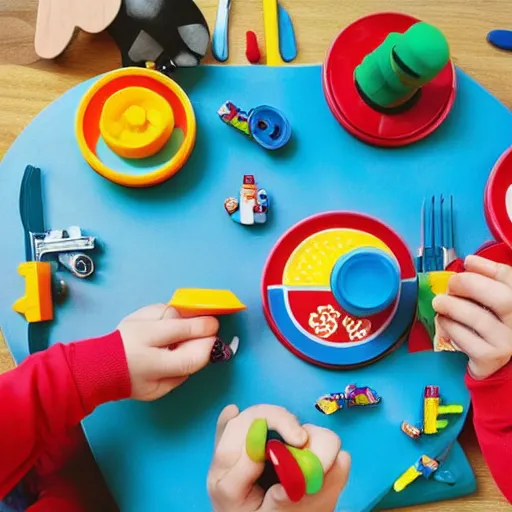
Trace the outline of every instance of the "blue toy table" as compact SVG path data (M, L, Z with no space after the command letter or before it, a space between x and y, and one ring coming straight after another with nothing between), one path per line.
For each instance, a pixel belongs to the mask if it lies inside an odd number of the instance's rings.
M423 453L436 457L458 434L465 418L455 419L441 435L415 443L400 431L401 420L420 421L422 389L427 384L438 384L447 402L468 405L469 397L463 383L466 361L462 354L408 353L406 345L376 364L360 370L340 372L316 368L291 355L272 335L262 314L259 282L265 259L280 235L296 222L312 214L329 210L355 210L380 218L403 236L413 253L419 244L419 213L423 197L443 193L455 196L457 251L467 255L489 237L483 214L482 198L487 176L498 156L512 143L512 117L505 107L462 72L458 71L459 89L454 109L445 123L428 139L407 148L387 150L366 146L345 133L331 115L322 94L321 69L315 66L278 68L258 67L203 67L178 73L177 79L190 96L197 116L198 129L197 144L188 164L170 181L155 189L128 190L105 181L84 163L74 139L73 125L76 106L91 82L75 87L42 112L24 131L4 158L0 171L0 239L5 241L0 260L4 272L0 294L0 324L17 362L27 357L27 324L10 307L23 292L24 282L15 271L24 258L23 234L18 213L18 193L23 170L28 163L42 168L45 206L48 226L57 229L76 224L102 242L93 281L68 278L70 298L58 311L51 333L51 343L95 336L112 330L123 316L145 304L168 300L176 287L231 288L249 308L246 312L223 320L221 334L241 336L241 348L233 362L208 368L167 397L154 403L121 402L104 405L85 421L85 429L95 455L122 512L148 510L209 511L205 479L212 451L215 420L223 406L233 401L243 408L262 402L284 405L305 422L313 422L336 430L353 457L353 472L336 510L354 512L372 509L388 493L393 483ZM278 153L268 152L219 121L216 111L226 99L247 108L267 103L285 112L294 132L288 146ZM223 200L238 189L243 174L252 174L269 192L273 205L268 223L255 229L234 224L223 209ZM342 391L351 382L374 387L384 398L378 408L346 411L323 417L313 406L315 399L326 392ZM418 490L432 484L417 481ZM455 496L448 488L444 496Z

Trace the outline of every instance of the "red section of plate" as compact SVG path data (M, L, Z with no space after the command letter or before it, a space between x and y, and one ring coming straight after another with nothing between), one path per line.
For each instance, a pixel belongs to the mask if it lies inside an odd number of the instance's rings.
M398 13L377 13L362 18L350 25L341 32L331 46L323 70L323 84L327 102L333 114L343 127L353 135L366 143L385 147L402 146L418 141L433 132L444 120L450 112L455 98L456 84L456 74L451 60L436 78L422 88L421 97L415 105L403 113L390 115L380 113L367 105L357 92L353 76L356 66L360 64L365 56L379 46L390 32L404 32L412 25L420 21L413 17Z
M273 465L280 482L283 486L287 494L291 501L296 502L300 501L306 492L306 485L305 478L297 462L291 453L284 444L277 440L269 440L266 445L266 455Z
M376 315L365 318L353 318L340 307L331 291L288 290L288 297L289 303L295 319L306 332L332 343L360 342L367 338L380 329L388 322L390 315L395 307L395 303L385 310ZM337 317L336 321L337 327L333 333L328 323L322 321L322 307L331 306Z
M484 199L484 206L487 223L490 230L496 239L512 246L512 221L507 211L506 200L508 189L512 187L512 145L497 161L492 170L487 183ZM512 205L512 189L510 193L511 207Z

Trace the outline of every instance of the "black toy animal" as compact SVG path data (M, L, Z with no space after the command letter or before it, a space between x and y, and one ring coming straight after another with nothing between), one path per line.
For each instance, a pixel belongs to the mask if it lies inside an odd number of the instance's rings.
M198 65L207 52L210 36L208 26L201 11L192 0L123 0L120 11L108 30L120 49L123 66L131 66L152 67L168 75L178 67L190 67Z

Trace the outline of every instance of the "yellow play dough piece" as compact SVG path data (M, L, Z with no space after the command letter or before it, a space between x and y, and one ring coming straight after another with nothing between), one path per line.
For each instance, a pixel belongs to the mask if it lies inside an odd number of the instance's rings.
M329 287L331 271L339 258L350 251L360 247L372 247L380 249L391 255L394 255L387 245L374 235L361 231L349 229L333 229L316 233L304 240L293 252L286 263L283 273L283 284L287 286L310 286Z
M447 271L435 271L429 273L431 288L432 292L436 295L440 294L444 294L447 292L448 284L449 279L455 274L455 272Z
M139 159L151 156L159 152L167 142L174 128L175 122L173 111L167 100L152 90L141 87L127 87L118 91L108 98L103 108L100 119L100 133L105 142L113 152L124 158Z
M180 312L184 312L190 315L218 315L235 313L247 309L246 305L242 303L234 293L228 290L202 289L177 289L168 304Z

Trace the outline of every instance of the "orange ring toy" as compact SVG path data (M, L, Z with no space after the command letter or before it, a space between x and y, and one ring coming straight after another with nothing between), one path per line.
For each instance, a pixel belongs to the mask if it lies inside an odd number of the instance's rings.
M116 70L105 75L93 84L83 97L79 105L75 121L75 133L80 150L85 160L98 174L111 181L120 185L137 188L148 187L162 183L177 173L186 162L190 155L194 146L196 137L196 124L195 115L189 98L180 86L175 82L161 73L153 70L135 67L129 67ZM107 166L97 155L96 146L100 137L100 120L105 102L115 93L128 87L141 87L149 89L163 97L170 105L174 114L175 126L184 131L184 139L179 149L173 157L163 165L147 173L139 175L134 175L118 171Z

